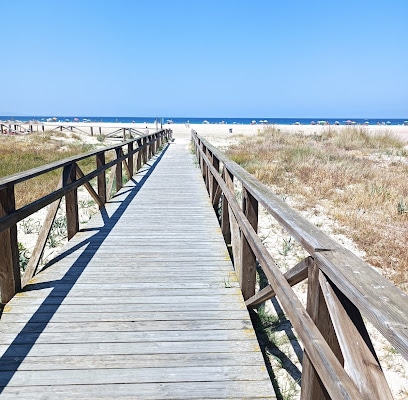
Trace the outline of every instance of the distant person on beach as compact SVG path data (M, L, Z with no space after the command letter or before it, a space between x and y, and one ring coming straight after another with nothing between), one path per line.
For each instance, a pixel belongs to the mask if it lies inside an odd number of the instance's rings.
M149 130L147 126L146 125L145 132L144 130L145 134L149 134Z

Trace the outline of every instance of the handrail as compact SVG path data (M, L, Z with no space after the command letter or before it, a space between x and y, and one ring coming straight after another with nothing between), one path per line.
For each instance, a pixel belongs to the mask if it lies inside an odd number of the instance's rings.
M102 149L94 150L78 155L69 157L44 165L37 167L11 175L4 177L0 178L0 190L4 189L10 183L14 184L20 183L24 181L65 166L74 162L78 162L92 156L96 156L98 153L112 151L110 150L115 150L129 144L144 138L148 138L157 134L149 134L147 135L141 136L134 139L128 140L112 146L107 146ZM140 150L140 148L134 151L136 152Z
M302 383L302 399L332 398L337 399L392 399L391 394L380 367L364 324L362 315L376 327L383 336L408 360L408 296L359 258L329 237L293 210L284 202L271 193L267 187L193 131L192 140L205 182L215 209L220 217L221 228L227 244L231 246L235 266L247 306L252 308L276 295L305 347ZM292 237L296 239L310 255L283 276L257 234L258 204L262 205ZM309 282L307 305L306 310L290 287L308 277ZM255 278L257 261L267 277L270 285L255 294ZM234 178L242 184L242 206L237 203L234 189Z
M122 167L124 167L129 180L137 170L152 157L165 142L171 139L172 131L168 129L124 141L120 143L61 160L5 177L0 179L0 255L0 281L1 303L7 303L32 277L36 272L61 200L65 195L68 239L71 239L79 230L79 220L77 190L80 186L84 185L101 209L111 195L111 191L114 180L116 179L116 192L122 187ZM49 211L23 277L21 277L19 265L19 256L17 234L17 223L48 205L52 205ZM58 187L42 197L16 210L15 191L15 185L52 171L61 169L61 178ZM78 162L91 157L95 157L96 165L94 170L85 175L79 167ZM106 162L105 154L112 151L116 154L113 160ZM97 178L97 186L96 191L89 183L92 178ZM106 181L106 171L111 168L110 186Z

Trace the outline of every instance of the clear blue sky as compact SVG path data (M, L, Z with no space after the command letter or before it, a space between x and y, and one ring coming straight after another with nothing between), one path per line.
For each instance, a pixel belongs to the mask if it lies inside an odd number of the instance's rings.
M107 116L242 117L315 117L408 118L408 0L342 0L284 0L94 0L0 0L0 80L0 114L9 113L16 115Z

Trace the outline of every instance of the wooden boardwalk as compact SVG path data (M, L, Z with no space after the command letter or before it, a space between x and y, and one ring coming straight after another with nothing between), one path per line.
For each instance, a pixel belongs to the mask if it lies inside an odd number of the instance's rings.
M24 292L14 297L4 310L0 323L0 398L15 399L274 399L275 395L216 219L198 169L195 165L187 143L176 140L150 167L146 167L109 202L101 214L93 218L85 230L74 236L52 265L33 279Z

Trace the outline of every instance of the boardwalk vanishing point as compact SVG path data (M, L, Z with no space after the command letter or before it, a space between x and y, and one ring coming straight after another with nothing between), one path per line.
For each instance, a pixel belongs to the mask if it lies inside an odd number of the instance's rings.
M91 220L86 227L72 238L53 262L31 280L22 293L17 293L5 307L0 322L0 398L13 399L276 399L225 243L201 175L187 140L174 141L144 166Z

